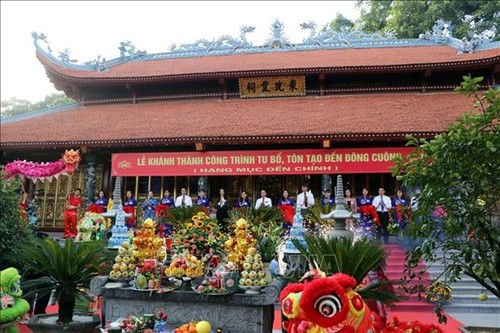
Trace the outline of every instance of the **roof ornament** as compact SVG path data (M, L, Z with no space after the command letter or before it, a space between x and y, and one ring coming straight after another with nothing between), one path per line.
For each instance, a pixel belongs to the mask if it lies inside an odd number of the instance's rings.
M312 21L308 21L308 22L301 23L300 26L302 29L303 30L308 30L310 31L309 36L308 38L304 39L304 43L312 42L316 33L316 29L317 25L316 22Z
M432 33L427 31L425 34L420 34L419 37L422 40L426 40L433 41L438 44L447 44L447 43L452 35L453 28L454 28L450 21L445 21L439 18L434 25L432 29Z
M251 43L247 41L246 36L246 34L254 32L255 28L256 27L243 25L243 26L240 27L240 38L242 45L247 46L251 46Z
M317 24L313 21L309 21L307 22L301 23L300 25L303 30L310 30L310 34L308 38L303 40L304 43L306 44L310 43L314 43L314 38L316 34L316 30Z
M105 58L100 55L98 55L97 58L91 61L86 62L85 65L91 66L95 69L94 70L100 71L104 71L109 69L109 67L107 63Z
M38 42L39 41L43 41L46 45L48 52L51 53L52 51L52 49L51 49L47 39L47 36L44 34L43 33L39 34L36 32L32 32L32 37L34 40L35 45L38 49L40 46Z
M200 39L191 44L181 44L178 46L174 43L170 45L169 49L171 53L184 54L188 56L204 55L208 53L218 54L217 53L225 54L247 48L252 48L252 44L246 39L246 34L253 32L256 27L248 26L242 26L240 29L240 40L229 35L224 35L215 40L210 41L206 39Z
M137 50L130 41L120 43L119 50L121 56L107 61L99 56L94 60L83 63L74 63L77 61L70 58L70 54L68 48L63 52L59 52L59 56L53 55L45 35L34 32L32 34L36 50L52 61L68 68L80 70L103 71L129 61L141 61L219 55L243 54L295 50L325 50L349 48L369 48L447 45L458 50L458 53L470 53L475 51L500 48L500 41L494 41L497 29L487 30L480 34L467 39L460 40L452 36L453 27L450 21L438 20L430 32L420 34L419 38L396 38L396 34L392 31L386 31L382 33L366 33L358 30L344 29L335 32L329 25L318 31L316 23L312 21L305 22L300 25L303 30L309 30L309 36L304 39L302 43L291 44L284 33L284 24L276 18L271 27L271 35L263 45L255 46L247 39L247 34L254 31L255 27L245 25L241 27L239 37L226 35L214 40L200 39L193 43L170 44L168 52L149 54L145 51Z
M70 51L67 47L63 52L58 52L59 54L59 56L58 56L61 61L66 64L69 63L75 63L78 61L75 59L71 59L70 56Z
M293 48L289 41L285 35L283 31L284 26L282 22L277 19L276 19L274 23L272 24L271 29L272 33L271 37L267 40L265 45L263 45L263 48L280 49L289 49Z
M478 35L479 34L474 34L472 38L469 40L465 37L461 40L462 44L459 47L459 53L473 53L474 49L475 49L481 45L491 42L495 38L496 32L495 34L496 29L489 29L484 31Z
M312 22L301 23L301 28L310 30L310 36L304 40L300 47L317 48L337 48L360 47L367 47L380 45L395 44L399 43L394 32L389 30L383 33L365 33L361 31L345 28L338 31L334 30L329 26L317 33L316 30L316 24Z
M133 45L131 41L126 41L128 42L120 42L120 46L118 48L120 52L120 58L130 60L132 60L136 58L141 57L147 54L147 52L145 51L136 50L135 46Z

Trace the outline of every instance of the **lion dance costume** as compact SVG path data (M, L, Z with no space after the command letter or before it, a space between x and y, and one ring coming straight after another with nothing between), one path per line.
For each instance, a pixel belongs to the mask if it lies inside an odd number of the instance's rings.
M20 286L20 276L17 269L10 267L0 272L0 296L1 300L0 319L0 323L3 327L7 327L6 332L16 332L17 328L7 324L10 323L14 324L18 321L30 310L30 306L28 302L20 297L23 295Z
M283 315L288 319L283 322L283 328L289 333L402 333L444 333L438 326L423 324L417 321L413 322L400 322L396 319L386 326L376 312L369 307L355 290L357 281L349 275L339 273L329 277L322 277L316 274L316 278L308 282L290 284L281 291L280 298Z

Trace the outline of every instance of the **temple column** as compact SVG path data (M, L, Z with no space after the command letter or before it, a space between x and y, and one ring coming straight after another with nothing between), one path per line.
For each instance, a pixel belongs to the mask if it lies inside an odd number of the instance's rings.
M87 173L86 194L87 194L86 207L92 204L94 200L95 189L96 185L96 176L97 158L97 154L94 152L90 152L85 155L85 159L87 164Z
M322 194L324 194L327 189L332 190L332 180L331 176L327 174L323 174L322 177L321 182L321 186Z

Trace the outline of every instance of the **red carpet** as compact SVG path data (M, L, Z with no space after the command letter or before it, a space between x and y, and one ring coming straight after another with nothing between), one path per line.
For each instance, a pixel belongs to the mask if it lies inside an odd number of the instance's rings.
M391 310L389 320L395 317L402 321L413 321L417 320L423 323L431 323L440 325L444 332L451 333L460 332L459 328L465 326L461 323L449 315L447 325L439 324L436 316L433 312L433 306L425 301L419 299L415 296L413 296L408 299L395 305ZM405 251L403 247L399 245L385 245L384 247L388 250L389 254L387 261L387 275L389 279L398 279L402 277L404 269L405 259ZM425 267L425 265L421 262L418 267L419 268ZM425 278L429 279L428 274Z

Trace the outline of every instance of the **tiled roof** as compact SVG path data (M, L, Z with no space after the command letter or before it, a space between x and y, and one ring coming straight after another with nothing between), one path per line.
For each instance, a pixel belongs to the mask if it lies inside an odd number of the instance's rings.
M61 66L53 62L37 50L37 56L44 65L50 75L56 75L71 81L90 82L95 80L114 81L122 81L153 80L168 77L218 77L222 75L265 75L271 72L277 74L286 72L315 71L349 71L360 70L367 71L385 68L390 68L406 70L413 68L441 68L447 66L464 66L485 63L493 64L500 62L500 48L496 48L467 54L457 54L457 50L449 46L419 46L417 47L407 47L319 50L307 51L269 52L265 53L229 55L141 61L133 61L121 64L104 71L91 71L72 69Z
M197 142L217 143L254 142L282 142L293 141L310 142L325 139L344 141L370 141L391 140L404 141L404 134L416 134L430 136L443 131L455 118L471 108L472 101L461 95L453 93L403 93L390 94L264 99L200 100L155 102L136 104L80 106L74 109L13 122L1 125L1 148L65 147L77 145L104 146L117 146L174 145Z

